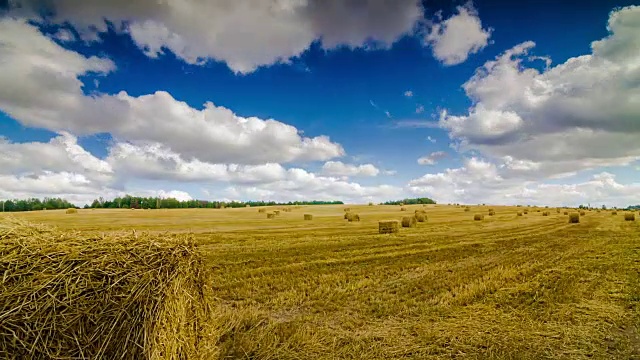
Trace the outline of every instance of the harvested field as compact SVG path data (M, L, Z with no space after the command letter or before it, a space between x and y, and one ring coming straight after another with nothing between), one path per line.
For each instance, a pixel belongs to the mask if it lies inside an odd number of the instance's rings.
M516 217L516 207L493 207L497 214L478 221L456 206L428 205L429 221L412 228L400 228L396 234L379 234L379 220L402 220L397 206L348 205L362 217L360 222L345 222L343 206L305 206L282 213L275 222L252 208L157 210L142 211L116 210L80 210L73 216L65 215L65 210L22 213L13 216L77 231L84 237L107 235L129 229L154 233L192 233L203 257L203 266L211 272L212 298L207 302L213 314L212 328L202 340L215 346L217 353L212 359L528 359L635 359L640 357L640 274L637 269L640 253L640 222L593 211L573 225L561 214ZM488 213L488 207L474 206L474 212ZM313 221L304 221L304 213L313 213ZM412 213L422 206L404 205ZM9 313L5 304L1 314Z

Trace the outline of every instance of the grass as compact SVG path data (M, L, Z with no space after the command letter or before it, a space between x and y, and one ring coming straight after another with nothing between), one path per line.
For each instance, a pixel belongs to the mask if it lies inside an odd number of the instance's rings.
M30 220L88 233L116 232L124 228L160 232L192 232L204 254L206 266L212 271L214 324L209 341L217 346L220 359L530 359L634 359L640 357L640 230L640 222L631 222L607 213L593 213L572 225L561 214L517 218L517 207L494 207L496 214L480 222L454 206L429 205L425 209L430 220L411 228L401 228L398 234L378 234L378 220L401 220L397 206L348 205L363 217L361 222L345 222L343 206L305 206L269 220L255 209L199 209L132 211L118 210L81 210L74 216L65 216L64 210L16 214ZM304 221L303 214L313 212L313 221ZM474 206L474 211L488 211L488 207ZM422 206L405 205L409 212Z

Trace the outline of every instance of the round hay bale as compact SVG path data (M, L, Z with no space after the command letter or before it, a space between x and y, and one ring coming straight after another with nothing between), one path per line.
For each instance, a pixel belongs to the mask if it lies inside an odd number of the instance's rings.
M280 215L280 210L275 210L272 212L276 215Z
M304 214L304 220L313 220L313 215L311 214Z
M584 211L580 211L580 216L585 216L586 214L586 212Z
M484 219L484 215L482 214L475 214L474 216L474 220L476 221L480 221Z
M382 220L380 221L379 222L379 233L382 234L399 233L400 223L398 220Z
M469 212L471 209L469 207L465 207L464 210L465 212Z
M417 221L415 216L403 216L402 219L401 224L402 222L402 227L415 227L417 222Z
M495 211L489 211L488 215L490 216L494 216L495 215Z
M489 208L488 210L489 214L490 212L494 212L495 214L495 210L493 208Z
M66 209L65 213L68 214L74 214L78 213L77 209L75 208L70 208Z
M580 221L580 214L576 212L574 212L569 214L569 223L579 223Z
M418 212L420 213L416 213L415 216L417 222L425 222L427 220L427 216L426 213L422 212Z
M528 214L528 211L526 211L522 212L526 215Z
M212 321L210 309L209 276L193 236L184 234L111 233L100 237L65 231L10 219L0 221L0 268L6 269L0 289L0 301L4 309L0 323L0 353L18 359L177 359L212 358L216 354L208 354L203 338L208 331L206 326Z
M635 214L633 213L625 213L624 218L625 221L635 221Z
M523 216L523 212L519 212L521 211L517 212L517 216Z
M401 207L400 210L401 211L405 211L408 210L404 207Z
M267 215L267 219L273 219L277 216L276 215L274 212L270 212L265 215Z
M611 214L613 215L617 215L617 211L612 211Z
M350 212L352 210L349 208L344 208L343 210L346 212Z
M347 221L348 220L350 222L359 222L360 220L359 214L353 213L348 213Z
M566 211L562 214L566 215L570 214Z
M258 209L258 212L261 213L265 213L266 211L266 209L265 208L262 208Z
M542 214L542 216L549 216L550 214L550 212L546 211L545 210Z

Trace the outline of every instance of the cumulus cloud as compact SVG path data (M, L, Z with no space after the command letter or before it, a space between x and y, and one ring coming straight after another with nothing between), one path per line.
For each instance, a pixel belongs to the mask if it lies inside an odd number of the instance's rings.
M420 114L424 112L425 110L424 106L419 104L416 107L415 113L418 114Z
M431 46L434 57L446 65L454 65L462 63L467 59L469 55L477 53L486 46L491 35L492 29L483 29L482 24L477 12L470 1L463 6L457 7L457 14L443 21L433 24L425 40Z
M437 152L432 152L431 154L421 157L417 160L417 163L421 165L435 165L439 159L443 158L447 156L447 153L443 151L435 151Z
M0 74L0 109L24 125L44 128L54 131L66 131L79 135L110 133L120 141L162 143L183 155L214 163L260 164L270 162L281 162L327 160L344 154L343 148L325 136L303 137L297 128L272 119L247 118L236 115L229 109L207 102L202 109L196 109L183 102L176 100L168 92L158 91L152 94L133 97L123 91L115 95L99 94L88 96L82 92L83 83L77 78L90 72L103 74L113 70L116 66L108 59L92 57L88 58L63 48L42 34L33 26L18 20L5 18L0 20L0 45L4 49L0 54L3 70Z
M404 96L409 98L413 97L413 92L410 90L408 90L404 92Z
M120 0L115 1L89 0L80 2L73 0L50 1L46 0L14 0L10 2L13 16L37 17L38 10L46 9L52 14L47 18L55 23L71 23L85 39L94 40L99 39L98 33L107 31L107 20L114 24L115 30L129 33L136 44L149 56L156 57L168 49L188 63L201 63L209 59L223 61L235 72L245 73L253 71L260 66L284 61L301 53L314 41L321 40L322 46L327 49L343 46L355 47L366 46L372 41L381 46L387 46L404 34L412 32L416 21L422 17L423 10L419 0L388 1L384 0L269 0L263 1L241 0L203 1L195 0L171 1L142 0L133 2Z
M631 6L611 12L608 25L609 37L593 42L591 54L571 58L564 63L540 71L526 64L527 56L535 44L529 41L518 45L478 69L475 75L462 86L473 103L468 114L456 115L443 111L439 123L462 150L476 150L495 159L511 158L511 164L528 164L524 168L520 166L519 172L528 172L533 176L554 176L602 166L626 165L640 158L640 107L638 101L640 97L640 68L637 61L640 57L640 42L637 35L640 31L640 6Z
M521 204L563 206L575 206L588 203L601 205L625 207L632 204L640 203L640 183L622 184L617 182L615 175L605 172L595 175L588 181L570 184L549 184L539 181L527 181L514 177L505 176L505 167L496 165L488 161L476 158L465 159L463 166L459 168L450 169L434 174L428 174L409 182L407 191L417 196L422 195L431 197L442 203L462 203ZM512 167L530 168L531 164L522 163L516 164L511 163Z
M323 165L322 170L322 174L330 176L344 176L348 177L361 176L377 176L380 172L380 170L372 164L364 164L360 165L346 164L340 161L328 161Z

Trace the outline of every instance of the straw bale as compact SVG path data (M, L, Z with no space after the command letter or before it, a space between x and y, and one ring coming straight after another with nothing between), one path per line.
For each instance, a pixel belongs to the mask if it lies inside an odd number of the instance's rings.
M415 216L405 216L403 217L402 218L402 227L415 227L417 222L417 220Z
M311 214L304 214L304 220L313 220L313 215Z
M579 223L580 221L580 214L576 212L573 212L569 214L569 223Z
M397 233L399 232L400 224L401 223L397 220L383 220L379 221L379 234Z
M479 221L484 219L484 215L482 214L475 214L474 216L474 220Z

